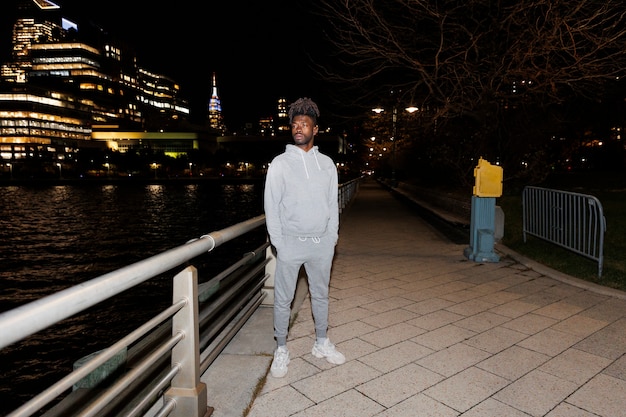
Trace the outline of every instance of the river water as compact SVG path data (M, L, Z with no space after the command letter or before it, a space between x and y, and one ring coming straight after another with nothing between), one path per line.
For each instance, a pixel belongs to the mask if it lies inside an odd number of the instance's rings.
M183 244L189 240L262 214L262 182L228 183L207 180L194 183L174 181L155 184L136 182L92 183L4 186L0 187L0 313ZM165 282L149 282L129 291L127 300L123 297L104 306L97 306L58 325L0 351L0 416L5 415L71 371L74 362L83 356L104 348L153 315L155 310L170 302L170 279ZM228 242L206 255L202 273L215 274L241 257L243 252L261 245L265 238L264 231L260 230L243 242Z

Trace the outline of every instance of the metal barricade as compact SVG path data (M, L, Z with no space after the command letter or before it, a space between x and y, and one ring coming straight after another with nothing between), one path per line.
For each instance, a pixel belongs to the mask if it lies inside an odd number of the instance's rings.
M598 262L598 276L602 275L604 234L606 230L606 223L601 202L594 196L571 192L529 186L524 188L522 197L523 213L523 238L526 243L527 234L532 235L560 246Z

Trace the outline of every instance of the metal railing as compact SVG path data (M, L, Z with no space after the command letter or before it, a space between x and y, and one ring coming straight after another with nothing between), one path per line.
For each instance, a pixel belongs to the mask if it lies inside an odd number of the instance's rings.
M362 178L357 178L343 184L339 185L338 201L339 213L342 213L347 206L356 194L358 192L358 188Z
M598 276L602 275L604 236L606 229L606 223L601 202L594 196L564 191L529 186L524 188L522 197L523 213L523 239L526 243L527 234L532 235L560 246L598 262Z
M150 279L179 268L183 269L173 277L173 302L170 306L108 348L98 353L84 364L10 414L11 417L32 415L73 387L80 386L81 380L115 360L122 361L124 370L105 390L97 385L81 390L59 405L73 410L74 415L86 416L101 415L105 410L116 415L123 408L123 415L141 415L157 398L157 394L166 388L163 407L171 416L200 416L206 413L206 388L200 382L202 367L199 355L216 357L208 343L223 325L222 321L230 321L241 304L248 303L247 309L253 311L260 303L262 285L267 278L264 273L266 243L208 282L199 285L196 267L184 265L189 261L265 224L265 216L259 216L207 235L175 248L1 314L0 327L3 335L0 348L7 346ZM199 330L207 320L209 324L200 335ZM133 410L127 410L130 404L134 405ZM82 398L77 408L77 397ZM230 313L224 309L230 306ZM167 369L163 375L164 363Z
M144 416L149 412L151 416L199 417L208 413L207 387L199 379L262 302L267 295L264 285L273 272L268 266L272 257L268 242L243 255L241 259L208 281L198 284L198 269L187 263L227 242L257 229L265 224L265 216L261 215L190 241L185 244L88 281L0 314L0 350L102 302L112 298L135 286L162 275L173 275L172 304L108 348L90 355L72 372L12 412L6 417L28 417L43 410L52 415L81 416ZM348 205L358 189L358 179L340 185L338 194L340 211ZM55 399L58 403L51 409L45 410Z

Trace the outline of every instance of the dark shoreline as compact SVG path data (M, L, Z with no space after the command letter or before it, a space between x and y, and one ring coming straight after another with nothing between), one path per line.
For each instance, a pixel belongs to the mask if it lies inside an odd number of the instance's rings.
M95 178L58 178L54 179L48 178L10 179L0 179L0 186L34 186L67 185L86 185L127 184L171 184L178 183L189 184L202 183L239 184L254 184L264 182L265 177L181 177L159 178L135 177L121 177L117 178L109 177L97 177Z

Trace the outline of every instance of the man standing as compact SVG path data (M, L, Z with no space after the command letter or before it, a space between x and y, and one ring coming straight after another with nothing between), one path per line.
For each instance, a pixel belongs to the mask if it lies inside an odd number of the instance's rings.
M328 297L331 266L338 237L339 216L338 205L338 179L336 166L330 157L320 153L314 143L314 138L318 133L319 108L310 98L300 98L289 107L289 117L294 144L287 144L284 152L273 159L268 169L264 193L264 206L269 237L277 253L274 292L274 334L277 344L270 372L273 377L280 378L288 374L289 352L286 344L292 303L301 266L306 270L315 328L316 339L311 352L316 358L324 358L330 363L339 365L345 362L345 356L337 351L327 337L328 319Z

